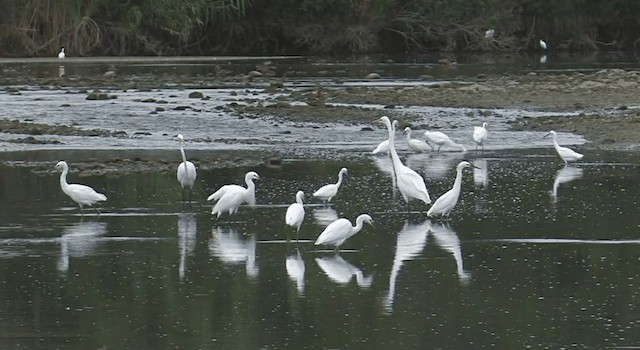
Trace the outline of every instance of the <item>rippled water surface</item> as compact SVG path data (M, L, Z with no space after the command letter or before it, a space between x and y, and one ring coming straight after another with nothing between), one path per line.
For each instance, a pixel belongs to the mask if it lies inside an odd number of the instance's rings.
M88 209L83 217L59 188L57 173L35 173L25 167L0 166L2 204L0 210L0 303L3 347L74 349L101 348L200 348L205 349L272 348L425 348L465 349L474 348L611 348L640 346L639 323L640 278L637 203L640 189L638 157L627 153L590 153L582 163L566 168L549 147L531 150L407 155L402 159L424 175L433 198L450 188L455 176L454 166L464 158L481 168L465 171L462 197L449 221L426 220L426 206L413 203L410 214L393 186L386 157L363 157L356 161L285 161L280 168L226 169L199 172L193 203L183 204L175 175L150 173L80 177L71 166L70 181L90 184L109 196L99 215ZM239 183L247 170L259 172L256 208L242 207L236 216L213 218L206 197L223 183ZM354 218L365 211L376 221L344 244L340 253L312 244L327 223L339 217ZM306 216L296 243L294 230L284 225L284 212L299 188L307 192ZM336 182L337 173L345 165L350 174L329 207L311 199L310 193L325 183Z

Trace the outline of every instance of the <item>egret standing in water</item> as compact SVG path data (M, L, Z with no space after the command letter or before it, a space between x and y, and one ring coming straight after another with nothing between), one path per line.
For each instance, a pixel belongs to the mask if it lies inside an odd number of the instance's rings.
M259 175L255 172L251 171L245 175L245 183L247 184L247 188L237 185L225 185L207 198L208 201L212 200L216 200L217 202L212 210L212 214L216 214L219 218L224 212L228 212L230 215L235 213L241 204L246 203L252 206L256 204L255 197L255 185L253 181L259 179Z
M186 159L184 148L185 143L184 138L182 134L178 134L177 138L179 142L182 159L182 163L178 166L177 171L177 178L182 188L182 192L183 202L185 201L185 191L189 192L189 202L191 202L191 192L197 176L196 172L196 168L194 164Z
M476 144L476 153L478 149L478 146L481 146L483 152L484 150L484 144L486 140L488 137L488 130L486 129L487 123L483 122L482 126L475 126L473 130L473 136L472 134L473 139Z
M313 196L322 200L326 204L336 195L341 185L343 180L343 176L347 174L347 168L342 168L339 172L338 177L338 181L334 184L328 184L323 186L313 193Z
M430 204L431 200L423 178L416 172L402 163L396 151L394 143L394 135L395 131L388 117L384 116L379 119L387 127L389 135L389 150L393 162L396 178L398 188L407 204L407 209L409 209L409 201L414 198L422 201L426 204Z
M371 152L372 154L385 153L389 154L389 139L388 139L379 143L377 147ZM395 130L398 125L398 124L397 120L393 120L393 129Z
M93 207L94 204L101 201L106 201L107 197L103 193L98 193L92 188L88 186L80 184L68 184L66 179L69 169L68 165L65 161L61 161L56 164L55 168L62 171L60 178L60 185L63 192L79 205L82 214L84 214L83 209L83 205L87 205ZM97 213L100 214L99 210L94 207Z
M404 130L406 134L406 140L408 148L412 151L418 153L422 153L433 150L432 149L432 148L429 144L424 141L417 139L412 139L411 136L411 128L407 126ZM395 126L393 128L395 131Z
M291 204L288 208L286 212L285 219L285 223L290 226L296 229L296 233L298 233L301 225L304 219L305 214L304 205L303 207L304 192L299 190L296 194L296 203Z
M578 153L567 147L560 146L557 141L557 137L556 132L552 130L548 134L543 137L546 137L552 134L554 146L558 154L563 161L567 164L572 161L576 161L583 158L583 154Z
M442 132L438 131L425 131L424 134L428 142L432 142L438 146L437 151L440 151L441 146L446 145L444 144L454 147L460 148L464 152L468 151L463 145L453 142L447 135Z
M65 49L63 48L60 49L62 50L58 53L58 57L60 61L61 60L65 59L66 55L65 54Z
M473 167L470 163L466 161L461 161L457 166L457 173L453 187L448 191L439 197L427 213L427 216L431 217L440 215L444 217L448 218L451 211L456 205L460 195L461 189L462 173L465 168Z
M350 221L345 218L338 219L327 226L317 239L314 244L319 245L323 244L330 245L335 245L337 251L339 251L340 246L344 243L344 241L357 233L362 229L365 222L371 224L373 220L368 214L362 214L356 218L356 225L352 226Z

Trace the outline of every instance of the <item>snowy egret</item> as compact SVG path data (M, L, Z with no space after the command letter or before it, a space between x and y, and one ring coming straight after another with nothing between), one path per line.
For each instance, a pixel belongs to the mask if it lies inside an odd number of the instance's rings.
M438 146L437 151L439 151L441 147L446 144L450 146L460 148L464 152L468 151L463 145L453 142L447 135L442 132L438 131L425 131L424 135L426 136L427 142L432 142Z
M345 218L338 219L327 226L317 239L314 244L317 245L325 244L330 245L335 245L337 252L345 240L359 232L362 229L365 222L371 224L373 220L368 214L360 214L356 220L356 225L352 227L351 222Z
M473 130L473 139L476 144L476 153L479 145L480 146L481 146L483 152L484 150L484 144L488 136L488 130L486 129L487 123L483 122L482 126L475 126Z
M560 146L557 141L557 136L556 132L552 130L548 134L543 137L546 137L552 134L554 146L558 154L563 161L567 164L572 161L576 161L583 158L583 154L578 153L567 147Z
M458 164L457 169L457 174L452 188L437 199L436 201L426 214L430 217L440 215L444 217L449 217L450 213L457 203L461 191L462 173L464 169L470 167L475 167L466 161L463 161Z
M303 207L304 192L299 190L296 194L296 203L291 204L288 208L286 212L285 219L286 224L296 229L296 232L299 232L300 227L304 219L305 214L304 205Z
M329 202L336 195L338 190L342 183L344 175L348 173L347 168L343 168L339 171L337 183L333 184L328 184L323 186L313 193L313 196L322 200L325 204Z
M65 59L66 55L65 54L65 49L63 48L60 49L62 50L58 53L58 57L60 61L61 60Z
M377 147L370 153L374 154L385 153L389 153L389 139L388 139L379 143ZM398 124L397 120L393 120L393 129L395 130Z
M177 171L177 178L182 188L183 202L185 199L185 189L189 194L189 201L191 201L191 192L197 175L196 172L196 168L194 164L186 159L184 148L185 144L184 138L182 134L178 134L177 138L179 142L182 159L182 163L178 166Z
M259 179L259 175L255 172L251 171L245 175L245 183L247 184L247 188L237 185L224 185L217 191L208 197L207 200L216 200L217 202L212 210L212 214L216 214L219 218L224 212L228 212L230 215L235 213L241 204L246 203L252 206L255 205L255 185L253 181Z
M103 193L98 193L92 188L88 186L80 184L68 184L66 179L69 169L68 165L65 161L61 161L56 164L55 168L62 171L60 178L60 185L63 192L79 205L82 215L83 213L83 205L87 205L93 207L94 204L101 201L106 201L107 197ZM94 207L97 213L100 214L99 210Z
M495 33L495 29L491 28L492 29L488 29L485 33L485 37L486 39L490 39L493 38L493 37Z
M424 179L416 172L402 163L396 151L394 143L394 129L388 117L384 116L378 120L384 123L388 130L389 136L390 153L392 158L396 176L397 185L408 207L409 205L409 201L414 198L422 201L426 204L430 204L431 200L428 193Z
M412 139L411 136L411 128L407 126L404 130L406 134L406 140L408 148L412 151L418 153L422 153L433 150L432 149L432 148L429 144L424 141L417 139Z
M547 45L545 41L542 39L540 39L539 42L540 47L544 50L548 49L547 48Z

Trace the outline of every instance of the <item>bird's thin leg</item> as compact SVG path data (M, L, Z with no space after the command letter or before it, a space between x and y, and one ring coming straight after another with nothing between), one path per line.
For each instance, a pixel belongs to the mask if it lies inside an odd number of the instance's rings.
M81 210L81 216L83 216L84 215L83 206L81 205L79 205Z
M437 150L439 153L441 146L441 145L439 145Z
M92 208L97 212L98 215L101 215L101 212L95 207Z

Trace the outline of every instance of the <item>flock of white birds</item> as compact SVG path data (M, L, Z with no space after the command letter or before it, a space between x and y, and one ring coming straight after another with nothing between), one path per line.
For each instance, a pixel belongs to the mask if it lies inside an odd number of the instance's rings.
M402 163L395 148L395 135L398 120L391 121L388 117L384 116L377 120L387 126L388 138L382 142L374 149L373 154L386 153L391 157L396 186L407 204L407 211L411 200L418 200L429 206L432 202L424 178L414 170ZM206 199L216 201L211 213L219 217L225 213L231 215L237 212L241 205L246 204L252 206L256 205L254 181L260 178L256 172L250 170L245 177L246 187L233 184L223 186ZM355 227L347 218L340 218L330 223L315 241L315 245L333 245L337 251L347 239L360 231L366 223L372 224L373 220L368 214L362 214L357 217ZM93 204L108 200L106 196L85 185L79 184L69 184L66 179L70 166L64 161L59 161L55 167L62 172L60 176L60 185L63 192L79 205L83 214L83 206L91 206L100 214ZM439 197L431 206L427 213L428 217L442 216L447 219L455 207L460 196L463 170L474 166L465 160L457 164L455 181L451 189ZM411 138L411 128L405 128L407 147L414 152L423 152L435 150L431 143L437 146L436 152L444 145L466 151L464 146L454 142L444 133L437 131L425 131L425 141ZM184 202L187 193L191 202L191 193L197 174L195 165L187 159L184 149L185 143L183 135L179 134L178 139L182 160L177 169L177 178L182 188ZM289 206L285 214L285 223L293 228L298 232L304 220L305 213L304 204L304 191L298 191L295 197L297 201ZM348 173L347 167L339 171L337 183L322 186L312 195L326 205L337 195L344 178ZM560 157L565 163L580 160L583 155L558 144L556 132L550 131L545 137L551 135L555 149ZM479 147L483 150L489 134L486 122L479 126L474 127L472 135L477 151Z

